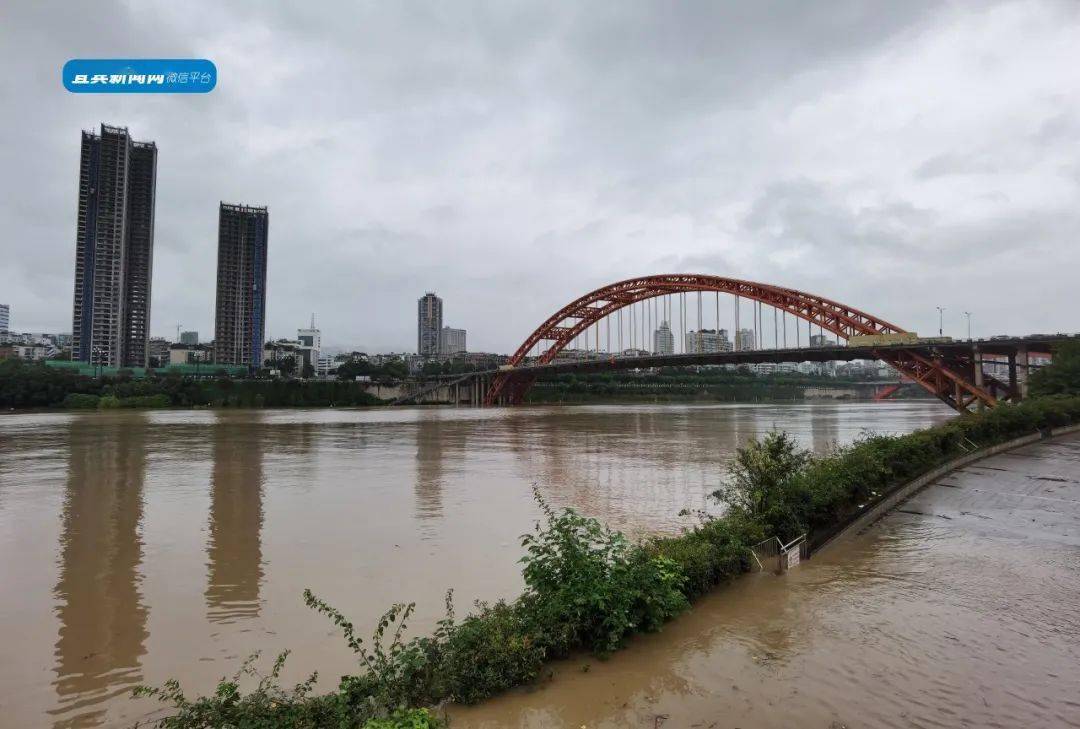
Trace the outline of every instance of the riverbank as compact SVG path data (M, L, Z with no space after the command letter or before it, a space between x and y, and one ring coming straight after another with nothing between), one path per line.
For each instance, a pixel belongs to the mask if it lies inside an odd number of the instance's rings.
M706 595L659 634L641 636L606 662L582 654L551 665L540 682L474 706L453 706L449 712L453 729L580 727L603 729L671 727L752 727L763 729L798 727L868 729L932 726L1071 727L1076 722L1075 671L1080 639L1074 628L1080 617L1080 435L1071 435L1037 442L972 464L937 480L865 531L859 530L780 578L768 573L749 574Z
M165 697L178 713L168 727L201 726L198 712L210 711L217 721L302 719L309 722L364 718L379 707L432 705L447 700L474 702L535 679L544 663L588 646L604 654L621 644L627 636L644 629L654 629L713 587L749 569L748 546L769 535L785 539L803 532L820 532L846 520L894 486L912 478L977 445L986 446L1048 427L1064 426L1080 421L1080 397L1037 400L955 419L945 425L904 436L871 436L826 458L807 458L790 451L792 467L755 473L764 459L783 457L786 446L766 439L760 454L746 456L748 489L742 500L730 500L728 515L710 520L682 536L654 539L641 545L629 546L591 520L550 512L535 541L524 541L531 559L526 569L527 593L513 602L484 606L460 622L444 622L434 635L405 644L374 665L364 657L367 670L343 683L338 693L312 698L306 692L283 692L273 684L241 697L235 684L222 685L216 695L193 705L167 691ZM329 615L352 643L352 627L342 616L310 596L309 605ZM538 561L559 578L538 580L528 569ZM391 626L401 617L399 608L388 620ZM634 574L626 583L615 575Z
M698 371L686 369L664 368L656 372L619 372L581 375L567 374L538 380L526 394L526 401L535 404L565 404L633 402L789 402L819 400L871 400L883 389L895 384L894 380L869 380L788 373L757 375L749 372L706 369ZM914 384L907 384L891 395L893 399L927 399L926 392Z
M252 380L221 377L194 379L171 375L138 379L120 376L93 378L68 370L47 367L42 363L26 363L19 360L0 361L0 410L65 409L73 410L102 409L136 409L213 407L220 408L315 407L371 406L386 403L367 391L367 384L348 381Z

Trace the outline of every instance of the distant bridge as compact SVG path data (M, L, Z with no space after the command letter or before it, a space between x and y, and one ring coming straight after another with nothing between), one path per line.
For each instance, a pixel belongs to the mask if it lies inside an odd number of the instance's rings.
M950 342L931 341L872 347L845 346L839 341L860 335L901 335L909 333L892 323L849 306L812 294L774 285L702 274L665 274L624 280L595 290L562 307L538 327L512 355L506 368L456 377L455 386L470 385L470 402L486 406L519 404L539 376L565 373L698 365L880 360L958 411L995 406L1001 401L1016 401L1024 398L1030 354L1050 352L1063 335ZM697 293L697 330L703 329L702 293L716 294L716 322L719 329L721 293L733 296L735 329L738 333L744 321L739 308L742 300L751 302L752 327L735 337L737 351L701 353L621 355L625 344L653 347L649 342L660 322L672 323L677 303L681 316L680 338L687 330L687 293ZM1003 379L984 370L986 359L1005 360L1009 375ZM772 311L773 348L763 348L770 307ZM796 347L788 346L789 317L794 319L791 328ZM572 359L559 355L576 344ZM750 339L752 347L739 346L741 339ZM826 331L836 343L824 341ZM807 346L802 347L804 325Z
M1056 344L1070 338L1056 335L1019 338L977 340L921 345L896 345L881 347L849 347L841 345L694 354L624 356L610 355L558 360L545 364L527 364L512 369L513 375L535 379L562 374L583 374L667 367L682 367L706 365L730 365L741 366L762 363L786 363L873 360L882 359L878 354L883 350L910 349L929 359L949 359L966 358L981 365L998 364L1007 365L1008 375L1001 379L989 373L983 373L983 384L997 400L1019 400L1026 396L1026 373L1034 367L1027 362L1031 356L1048 355ZM506 375L506 370L490 369L466 374L432 376L411 384L395 404L413 403L429 401L456 402L484 406L484 397L498 377ZM900 388L879 382L885 397ZM917 384L905 377L903 383Z

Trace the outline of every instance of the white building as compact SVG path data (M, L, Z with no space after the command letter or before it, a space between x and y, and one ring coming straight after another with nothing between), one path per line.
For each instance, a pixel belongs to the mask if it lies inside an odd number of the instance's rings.
M6 304L0 304L0 335L5 335L8 333L10 324L10 307Z
M674 354L674 337L668 321L663 321L655 331L654 336L653 349L656 354L663 355L667 355Z
M318 364L321 353L321 331L314 326L314 315L312 318L312 325L310 328L297 330L297 338L303 359L303 364L310 364L315 371L318 372ZM302 371L298 371L296 375L301 375Z
M753 330L744 328L737 331L735 338L734 349L737 351L747 351L756 349L756 344L755 335Z
M27 360L42 360L47 359L49 355L46 347L39 344L32 344L28 345L22 344L12 345L12 353L15 358Z
M336 371L337 367L340 363L335 361L335 359L329 355L320 353L317 360L316 373L319 377L324 377L329 376L331 372Z
M439 342L439 355L453 355L467 352L466 343L466 330L453 328L445 325L440 331Z

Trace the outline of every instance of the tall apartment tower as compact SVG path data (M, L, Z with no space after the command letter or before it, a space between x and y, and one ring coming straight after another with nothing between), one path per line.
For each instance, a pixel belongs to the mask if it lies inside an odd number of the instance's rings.
M245 365L254 370L261 366L265 336L265 315L268 241L268 212L266 207L254 207L221 203L219 209L219 231L215 331L215 362L219 364Z
M127 129L102 124L98 134L88 131L82 132L73 312L73 359L116 367L146 367L150 315L157 151L154 142L133 142Z
M659 327L654 331L653 344L653 352L660 355L674 354L674 337L668 321L662 321Z
M433 357L439 354L440 337L443 326L443 302L435 293L429 292L418 300L418 340L417 353L424 357Z
M10 314L10 309L8 304L0 304L0 337L8 334L10 324L9 320Z

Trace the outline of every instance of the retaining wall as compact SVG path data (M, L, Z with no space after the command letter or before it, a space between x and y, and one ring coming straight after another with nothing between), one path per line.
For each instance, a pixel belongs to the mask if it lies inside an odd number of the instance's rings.
M816 555L846 536L859 533L883 517L890 511L942 477L970 464L1007 451L1047 439L1080 431L1080 425L1072 425L1040 432L977 450L951 460L929 471L917 478L894 488L874 502L855 518L837 531L830 534L820 543L811 547L811 554Z

